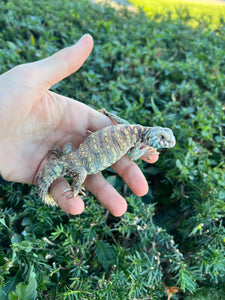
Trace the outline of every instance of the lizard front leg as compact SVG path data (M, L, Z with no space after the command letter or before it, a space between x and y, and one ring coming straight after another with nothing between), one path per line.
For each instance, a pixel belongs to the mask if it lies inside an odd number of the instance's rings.
M72 192L66 196L67 198L76 197L80 192L84 197L84 189L82 186L86 178L87 174L87 172L85 168L81 167L76 167L75 165L75 167L70 169L68 173L69 176L74 177L74 180L70 188L65 189L62 193L63 194L64 194L69 191Z
M98 111L104 114L109 117L112 121L114 121L119 124L125 124L129 125L130 123L127 121L121 118L114 114L107 111L105 110L107 109L102 108L99 110Z
M150 160L152 154L156 154L158 153L155 148L154 148L150 146L143 146L145 147L141 148L141 144L140 143L139 145L130 150L129 156L131 160L136 160L142 157L144 157Z

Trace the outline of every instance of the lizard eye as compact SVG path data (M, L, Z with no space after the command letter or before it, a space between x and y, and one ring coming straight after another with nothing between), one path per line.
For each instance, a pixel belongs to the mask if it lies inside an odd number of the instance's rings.
M166 137L164 136L166 135L161 135L161 142L164 144L166 144L168 141Z

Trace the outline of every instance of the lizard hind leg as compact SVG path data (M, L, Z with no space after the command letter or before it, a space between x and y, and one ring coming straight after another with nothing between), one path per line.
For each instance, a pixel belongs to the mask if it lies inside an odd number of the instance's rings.
M63 151L63 155L65 155L71 153L73 151L72 146L72 144L70 143L66 143L63 148L62 153Z
M67 194L66 198L70 198L74 196L75 197L79 194L83 196L85 195L84 191L84 187L82 186L86 178L87 174L87 172L85 168L81 167L76 167L72 170L69 171L73 173L71 177L74 177L74 180L70 188L65 189L62 193L63 194L69 192L71 193Z
M66 143L63 148L64 149L59 149L61 148L57 146L50 149L50 150L48 154L47 159L50 160L51 156L54 155L53 161L55 159L57 159L66 154L68 154L72 152L73 151L72 148L72 144L70 143Z
M63 154L62 150L58 147L54 147L50 149L48 153L47 158L48 161L60 158Z
M67 198L71 198L73 196L77 196L75 195L82 196L86 196L86 191L84 186L81 186L76 194L75 194L73 189L72 188L72 187L67 188L61 193L64 194L67 192L72 192L65 197Z

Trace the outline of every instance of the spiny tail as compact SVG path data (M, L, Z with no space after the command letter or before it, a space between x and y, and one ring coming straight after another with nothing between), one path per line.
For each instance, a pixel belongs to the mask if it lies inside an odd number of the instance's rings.
M61 160L56 160L48 162L41 170L38 174L37 178L36 179L36 188L39 195L43 202L51 206L58 206L49 192L49 188L51 184L52 184L54 180L65 175L65 163L59 161Z

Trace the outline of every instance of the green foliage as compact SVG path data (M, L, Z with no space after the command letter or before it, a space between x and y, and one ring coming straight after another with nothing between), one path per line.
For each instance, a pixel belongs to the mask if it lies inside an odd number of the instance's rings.
M35 273L31 271L29 275L28 285L25 284L21 282L17 284L15 292L10 291L9 295L8 296L9 300L24 300L24 299L28 300L32 300L36 299L37 294L36 289L37 289L37 285L36 278L35 280L36 275Z
M114 218L89 195L85 200L87 210L80 216L72 217L57 208L50 208L41 204L33 187L15 183L1 184L0 197L0 299L91 299L167 299L169 287L179 287L178 294L173 294L172 299L222 299L224 294L225 244L224 216L225 208L224 136L225 36L223 19L215 32L211 31L210 24L199 21L198 28L188 27L188 19L149 19L142 13L131 13L124 10L118 12L107 6L99 6L87 1L70 1L66 0L12 1L0 1L0 62L3 72L18 64L43 58L62 48L72 44L85 32L91 33L96 41L94 51L80 71L54 86L53 90L97 108L103 107L136 124L167 126L174 131L177 141L176 148L161 152L159 161L152 166L142 163L141 167L149 183L149 193L141 199L133 195L113 170L104 171L104 175L129 202L128 212L121 218Z

